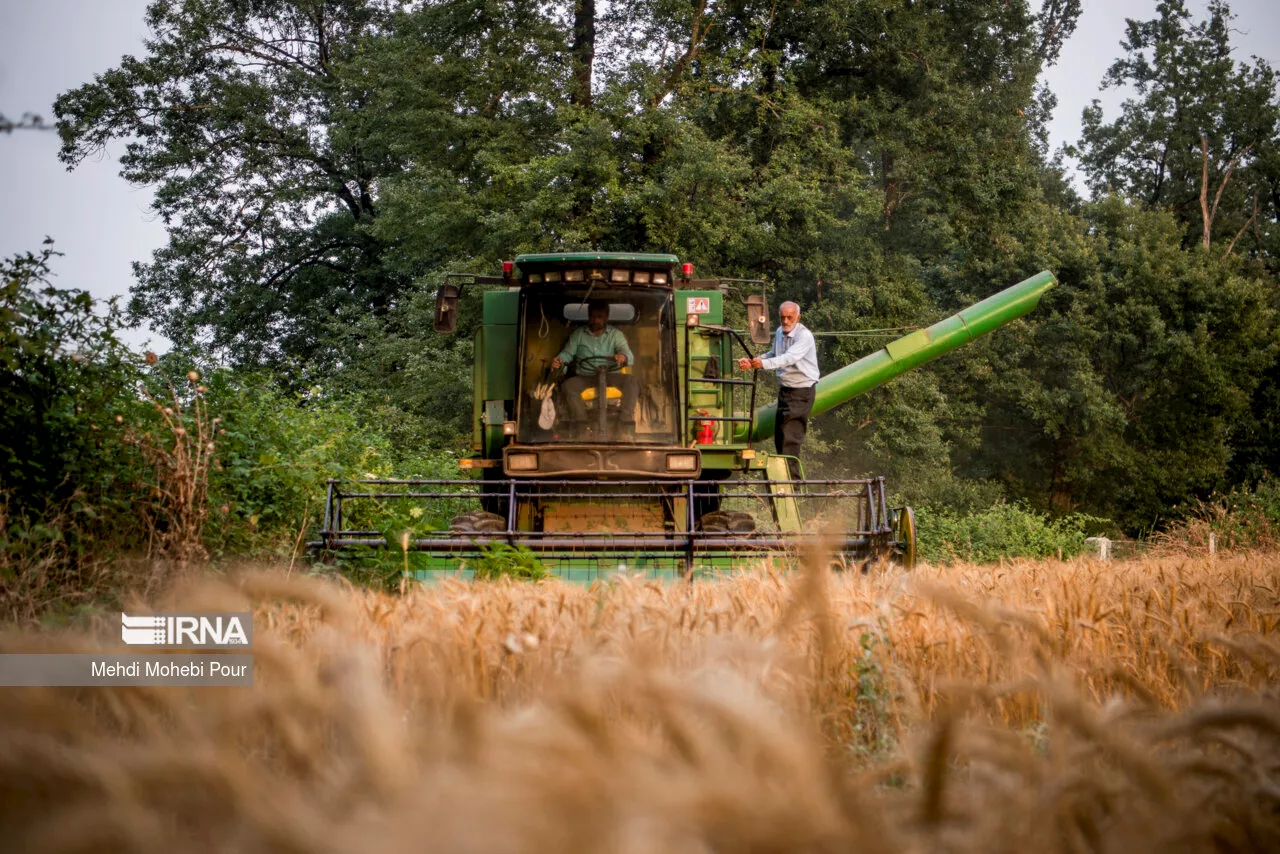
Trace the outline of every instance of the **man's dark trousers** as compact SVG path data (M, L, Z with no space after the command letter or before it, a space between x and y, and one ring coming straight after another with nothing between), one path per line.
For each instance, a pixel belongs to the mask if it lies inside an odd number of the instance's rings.
M780 386L777 404L774 439L777 453L798 458L807 430L807 422L813 406L815 395L815 387L796 388ZM799 459L788 459L791 480L800 480Z

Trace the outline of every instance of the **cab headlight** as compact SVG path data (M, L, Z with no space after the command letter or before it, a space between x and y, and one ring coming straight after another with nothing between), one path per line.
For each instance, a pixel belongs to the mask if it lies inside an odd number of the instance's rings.
M516 453L508 455L507 460L507 467L509 471L533 471L538 469L538 455L535 453Z
M685 471L692 472L697 470L699 459L697 454L667 454L667 471Z

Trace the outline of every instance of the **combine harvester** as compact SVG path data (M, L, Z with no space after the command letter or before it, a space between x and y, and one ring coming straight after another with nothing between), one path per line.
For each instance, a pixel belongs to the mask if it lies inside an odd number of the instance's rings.
M792 481L785 458L772 452L775 406L756 407L759 371L743 377L736 370L737 359L767 350L771 333L763 281L693 278L692 266L666 254L559 253L521 256L503 265L503 276L451 275L437 294L435 330L454 332L463 287L496 286L483 292L483 317L475 339L472 456L461 460L460 479L330 481L320 539L309 546L321 553L394 547L427 554L414 560L416 574L424 577L469 566L497 544L527 548L554 575L586 582L619 570L653 576L691 577L736 568L819 544L843 567L892 560L910 569L917 555L913 510L887 507L884 478ZM820 379L812 414L820 414L1030 312L1056 280L1045 271L923 330L916 331ZM592 304L607 303L609 324L622 331L635 358L622 368L610 357L572 367L584 378L569 385L582 400L571 408L563 371L552 364L574 328L585 323ZM368 529L378 514L403 501L418 507L417 518L452 519L447 529L409 534ZM630 414L621 411L627 382L637 401ZM737 328L726 324L725 304L746 320ZM569 420L575 408L586 417Z

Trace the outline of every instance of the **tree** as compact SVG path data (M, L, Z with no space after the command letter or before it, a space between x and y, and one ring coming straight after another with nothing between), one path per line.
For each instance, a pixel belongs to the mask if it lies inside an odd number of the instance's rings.
M1280 326L1269 280L1240 259L1181 249L1182 226L1169 212L1149 211L1114 196L1087 206L1084 221L1058 214L1049 223L1047 245L1062 284L1048 294L1036 316L989 340L986 370L968 377L970 394L986 401L982 445L962 463L968 471L999 477L1017 494L1045 496L1060 510L1080 508L1108 514L1134 532L1152 525L1174 505L1232 485L1232 462L1240 424L1248 421L1253 401L1280 353Z
M73 167L114 140L126 140L121 175L131 182L156 185L155 209L169 229L169 243L148 262L136 264L131 314L155 321L162 332L181 345L201 341L241 364L310 356L323 347L317 330L339 305L378 313L386 308L398 284L381 265L383 247L361 227L377 216L376 181L399 168L393 156L366 143L357 117L367 94L343 80L339 66L378 25L382 15L371 0L157 0L147 10L151 33L145 58L125 57L120 66L59 97L55 104L64 162Z
M240 363L305 363L314 373L391 391L394 404L426 419L457 394L446 372L422 370L424 353L456 366L468 357L463 334L440 342L415 315L444 270L488 270L517 252L580 248L674 251L711 275L768 275L777 295L800 299L814 324L834 330L924 325L1028 273L1021 245L1041 226L1043 122L1052 97L1035 86L1040 68L1053 60L1079 14L1078 0L1049 0L1035 16L1025 0L893 0L887 3L778 4L761 0L639 0L632 4L482 0L411 4L389 11L353 0L186 0L154 3L149 18L156 33L143 60L132 59L60 100L65 155L71 163L113 139L134 137L123 160L130 180L160 182L159 207L170 219L171 243L140 269L133 307L180 341L203 337ZM863 449L893 455L902 467L972 441L981 404L950 410L925 403L948 398L947 375L929 373L889 396L894 406L851 406L833 422L842 429L874 415ZM827 368L861 355L845 340L823 350ZM918 431L906 421L912 407L929 421ZM435 442L448 427L429 428Z
M1131 86L1136 96L1125 101L1116 120L1106 123L1098 101L1084 111L1083 135L1079 148L1081 162L1094 195L1115 191L1151 207L1171 210L1184 226L1183 244L1232 250L1238 246L1266 256L1274 255L1275 224L1280 214L1279 175L1280 111L1274 72L1265 61L1255 58L1252 65L1239 64L1231 57L1230 24L1233 17L1225 0L1210 1L1206 20L1193 22L1183 0L1164 0L1157 4L1158 18L1146 21L1128 20L1123 56L1112 65L1103 81L1103 87Z
M0 112L0 133L12 134L14 130L54 130L51 126L46 125L41 115L25 111L18 120L10 119Z
M12 514L43 513L49 503L55 504L77 494L96 500L111 488L113 481L127 478L114 456L124 451L115 417L128 411L132 382L138 378L129 353L116 336L120 316L111 303L104 317L97 315L92 297L84 291L57 288L49 283L50 261L56 254L48 244L38 253L24 253L0 262L0 486Z

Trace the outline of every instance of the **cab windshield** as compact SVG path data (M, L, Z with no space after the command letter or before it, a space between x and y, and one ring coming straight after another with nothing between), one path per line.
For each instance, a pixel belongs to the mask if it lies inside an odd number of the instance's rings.
M524 443L647 443L674 444L678 438L674 314L671 291L586 287L579 289L552 288L526 289L522 295L521 334L523 359L518 409L517 441ZM599 407L601 397L605 402L603 413Z

